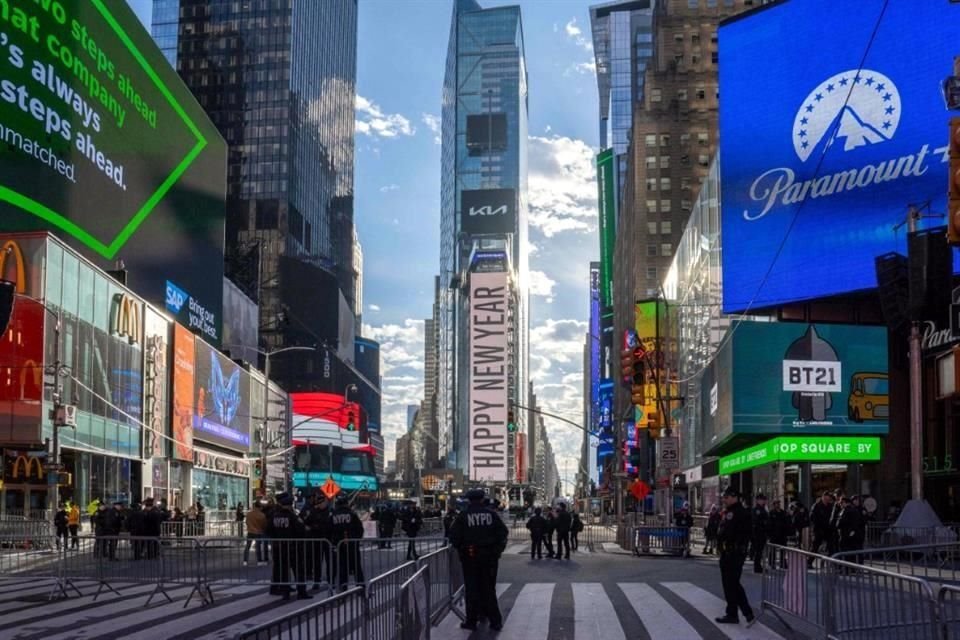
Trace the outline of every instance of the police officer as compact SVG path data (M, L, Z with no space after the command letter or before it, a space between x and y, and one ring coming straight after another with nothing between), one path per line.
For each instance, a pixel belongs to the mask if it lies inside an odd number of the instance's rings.
M321 582L324 578L323 568L326 564L326 572L325 579L328 584L332 584L332 550L330 540L332 534L331 513L329 502L323 494L313 494L308 500L309 506L300 514L307 529L308 537L312 539L308 546L307 573L311 575L313 580L313 591L319 591Z
M502 630L502 616L497 602L496 585L499 559L507 544L508 529L497 513L483 504L484 494L483 489L472 489L465 494L469 502L468 508L456 518L451 528L450 535L451 544L458 552L463 568L465 590L466 618L460 626L464 629L476 630L480 617L487 617L492 631Z
M548 508L544 518L543 540L547 550L548 558L554 558L555 556L552 539L556 526L556 521L552 509Z
M762 573L763 552L769 535L770 520L768 511L766 506L767 502L767 497L762 493L758 493L755 499L755 504L752 511L751 555L754 561L754 569L755 573Z
M364 578L361 563L359 541L364 535L363 525L357 514L351 509L348 496L341 493L336 499L336 505L331 515L331 542L337 548L338 570L338 587L346 590L349 574L353 574L357 583L364 583Z
M542 548L544 537L544 530L546 526L546 522L542 515L542 511L540 507L535 507L533 516L526 522L526 528L530 531L531 541L531 559L542 559Z
M749 625L755 620L753 612L741 583L742 570L751 536L751 517L740 501L740 492L729 486L723 493L724 509L718 531L718 548L720 555L719 562L723 589L726 602L726 615L716 618L717 623L734 624L739 623L738 610L744 614Z
M838 521L838 546L840 552L862 550L865 537L865 521L861 509L853 503L849 497L844 496L840 499L841 509ZM862 557L858 554L851 559L855 562L862 563ZM848 562L851 558L846 558Z
M303 541L306 537L306 529L302 521L292 507L294 500L290 493L284 492L276 497L277 507L272 510L268 519L267 536L272 540L273 556L272 582L270 593L274 595L282 595L285 601L290 599L291 570L296 576L298 599L312 599L306 590L305 562Z

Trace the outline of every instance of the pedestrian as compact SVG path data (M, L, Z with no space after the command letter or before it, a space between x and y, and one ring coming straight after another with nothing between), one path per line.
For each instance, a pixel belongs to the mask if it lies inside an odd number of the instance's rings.
M67 549L68 524L69 516L65 505L61 503L54 517L54 523L56 539L56 548L60 551L62 539L64 549Z
M546 521L542 515L542 509L538 507L534 509L534 515L527 520L526 527L530 533L531 539L531 559L542 559L542 549L544 538L544 532L546 525Z
M154 500L151 496L143 500L141 534L145 538L141 546L145 559L155 559L159 557L160 550L159 543L164 516L161 510L155 507Z
M360 540L363 536L363 524L355 512L351 509L348 496L341 493L336 500L336 506L331 515L331 542L337 549L338 585L340 589L346 590L349 575L353 574L357 584L365 583L361 560Z
M416 538L423 524L422 514L416 504L411 502L406 505L404 512L401 517L401 527L408 539L408 543L406 560L417 560L418 557L416 549Z
M690 513L690 507L689 502L684 502L679 510L674 516L674 523L676 527L680 529L679 544L680 548L680 552L683 557L690 557L689 544L689 536L690 530L693 525L693 519Z
M243 566L248 566L249 554L251 546L255 545L257 567L266 564L266 558L270 551L265 549L264 538L268 524L266 516L259 501L254 503L251 509L246 513L244 522L246 530L246 540L243 555Z
M858 551L862 549L865 537L865 522L861 509L849 498L844 496L840 498L841 507L838 522L838 547L840 552ZM862 557L859 553L850 558L845 558L845 560L862 564Z
M243 537L243 528L245 521L245 515L244 508L242 503L238 503L236 507L235 514L235 523L237 534L236 532L237 537Z
M569 536L572 525L572 519L570 513L568 512L566 503L562 502L558 506L558 512L556 518L557 552L556 559L564 558L570 560L570 545Z
M797 537L797 548L802 549L808 549L810 545L809 537L810 533L810 522L811 522L809 510L801 503L798 501L792 504L792 527Z
M573 520L571 530L571 546L573 551L577 551L579 547L579 543L578 539L579 533L583 531L584 527L583 523L580 517L579 513L573 513L572 518Z
M75 503L71 503L69 508L67 521L68 529L71 541L70 548L79 549L79 532L81 516L79 506Z
M123 512L124 506L123 502L118 501L113 503L113 509L103 509L101 521L101 526L105 540L101 551L109 560L115 560L118 540L123 524Z
M465 512L461 513L452 525L450 535L451 544L458 552L463 569L465 593L465 618L459 627L469 630L476 630L480 617L487 617L491 631L502 630L502 616L497 602L496 585L499 559L506 546L509 532L499 515L483 504L484 493L482 489L472 489L465 494L470 503Z
M272 512L267 525L267 536L273 540L273 567L270 593L274 595L282 595L285 601L291 598L292 570L296 582L297 599L312 599L307 592L304 571L305 565L301 546L306 536L306 531L302 521L292 508L294 498L288 493L284 492L277 496L278 506Z
M751 514L752 518L751 550L750 554L754 562L754 573L763 573L763 556L764 550L769 534L769 513L766 507L767 499L763 493L759 493L756 497L754 507Z
M331 539L333 534L330 505L325 495L319 492L309 497L310 507L301 515L307 528L308 536L311 540L308 557L307 573L313 578L313 590L318 592L322 581L332 585L332 552Z
M704 554L712 554L716 551L717 545L717 538L719 526L722 516L720 506L714 503L711 506L705 529L705 545L703 551Z
M101 557L106 555L106 540L104 539L105 533L106 505L101 503L97 506L97 510L91 517L91 524L95 538L93 552L94 557Z
M784 511L780 500L774 500L769 515L769 522L768 526L769 542L775 545L786 546L793 529L791 520L788 514Z
M827 555L833 555L836 551L836 530L834 522L834 496L829 492L824 492L820 500L813 507L810 519L813 532L813 540L810 550L814 553L820 553L821 547L826 546ZM808 564L812 565L814 559L810 557Z
M140 560L143 555L143 542L142 537L144 536L143 525L143 516L140 503L137 502L132 505L131 511L126 516L126 526L131 538L130 542L133 549L133 556L134 560Z
M397 522L397 515L394 509L389 505L385 505L379 516L380 520L379 523L382 527L381 537L385 539L382 544L382 548L392 548L392 538L394 535Z
M724 616L715 619L719 624L739 624L738 611L742 612L749 626L755 621L754 614L741 583L742 572L752 534L750 514L740 501L740 492L729 486L723 493L724 510L718 530L717 543L720 556L719 563L724 595L726 602L726 611Z
M553 542L552 543L553 536L556 526L556 520L552 509L548 508L544 514L545 525L543 532L543 541L547 551L547 558L555 558Z

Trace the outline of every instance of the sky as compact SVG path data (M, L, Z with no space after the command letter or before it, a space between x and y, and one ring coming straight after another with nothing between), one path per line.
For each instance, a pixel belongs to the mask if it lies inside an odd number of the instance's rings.
M363 334L382 343L383 425L388 460L393 458L395 439L406 431L406 405L419 404L423 393L423 320L431 315L434 277L439 269L440 152L439 127L441 92L452 8L452 0L359 0L355 176L355 220L364 254ZM529 83L529 169L531 301L531 376L543 410L582 422L582 348L589 308L588 263L598 258L597 197L593 159L598 143L598 99L589 24L588 0L526 0L499 2L479 0L482 6L521 5ZM582 432L548 417L548 431L563 479L575 480ZM128 0L145 24L149 25L151 0Z

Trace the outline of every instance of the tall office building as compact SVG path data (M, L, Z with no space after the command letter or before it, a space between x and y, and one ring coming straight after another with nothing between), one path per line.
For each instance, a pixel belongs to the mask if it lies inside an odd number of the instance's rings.
M441 467L445 450L439 427L437 407L439 349L438 344L439 286L439 278L435 277L434 282L435 293L431 318L425 319L424 326L424 384L423 407L426 416L427 436L426 449L428 467Z
M484 9L474 0L454 0L442 97L442 135L441 216L438 397L437 409L449 467L461 468L470 478L498 482L515 477L515 436L506 432L508 402L526 406L528 369L527 218L527 82L521 14L518 6ZM498 405L484 418L494 422L489 441L478 441L476 424L480 400ZM483 359L491 374L482 384L478 358ZM492 332L480 330L479 322L498 323ZM521 409L515 417L522 432L525 419ZM474 313L486 307L488 316Z
M269 349L295 344L328 344L331 350L316 354L314 363L304 364L310 358L297 358L298 369L286 358L278 358L273 373L290 388L344 388L342 382L357 372L331 373L330 355L350 369L360 301L353 220L354 115L357 36L357 0L246 0L154 0L153 36L228 143L227 233L228 275L259 302L261 342Z

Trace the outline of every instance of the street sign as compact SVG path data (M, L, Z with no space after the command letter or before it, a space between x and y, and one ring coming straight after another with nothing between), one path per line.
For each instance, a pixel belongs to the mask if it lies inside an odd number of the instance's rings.
M66 467L61 463L44 463L42 466L43 470L47 472L57 472L61 471Z
M679 448L678 437L662 437L659 442L659 468L665 470L674 470L679 468Z
M330 500L334 499L341 489L339 485L333 480L332 476L328 476L326 482L322 485L321 490L326 497Z
M630 490L631 494L639 501L643 501L650 492L651 490L649 486L645 482L638 480L631 485Z

